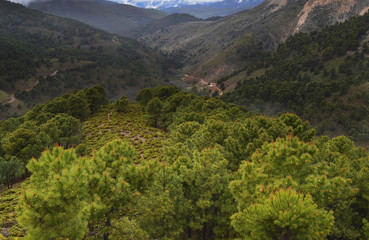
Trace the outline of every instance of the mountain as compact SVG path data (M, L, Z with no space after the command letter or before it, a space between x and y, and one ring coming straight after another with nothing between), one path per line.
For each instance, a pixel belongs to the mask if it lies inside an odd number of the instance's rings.
M193 4L180 4L176 3L174 6L168 5L161 6L157 9L169 13L186 13L192 15L196 17L205 19L216 16L226 16L243 10L250 9L264 2L264 0L246 0L242 1L238 0L223 0L225 1L216 2Z
M159 30L165 29L171 26L182 24L188 22L194 22L203 21L202 19L194 17L194 16L187 14L181 14L175 13L160 19L156 20L141 27L139 27L131 31L128 35L131 37L135 38L141 35L144 35L154 33Z
M112 33L116 33L125 37L129 31L133 29L144 25L158 19L165 17L167 14L158 10L152 9L144 9L125 4L116 3L104 0L51 0L49 1L38 1L32 2L27 6L30 8L39 10L46 13L69 18L77 20Z
M277 115L284 112L293 112L312 123L317 130L319 134L325 134L333 137L344 134L363 146L368 146L369 138L369 96L368 92L369 84L369 72L367 66L369 66L369 12L364 15L353 17L346 21L309 33L298 33L287 38L284 44L279 45L275 52L265 55L257 61L244 69L218 81L219 86L226 92L222 97L224 100L245 106L254 112L270 115Z
M252 61L259 55L261 50L270 50L274 49L289 36L295 33L315 30L327 25L342 21L352 16L363 14L368 10L369 0L327 0L323 1L311 0L268 0L253 9L240 12L218 19L199 22L192 22L168 27L157 31L154 33L141 35L138 40L147 45L156 48L183 63L185 72L208 82L218 79L244 67L246 63Z
M153 51L141 45L137 41L111 34L76 21L47 14L4 0L0 0L0 82L1 118L7 117L9 112L16 113L24 112L34 105L73 90L96 85L104 86L107 90L108 97L115 99L124 94L132 99L137 91L144 87L167 84L169 71L167 62Z

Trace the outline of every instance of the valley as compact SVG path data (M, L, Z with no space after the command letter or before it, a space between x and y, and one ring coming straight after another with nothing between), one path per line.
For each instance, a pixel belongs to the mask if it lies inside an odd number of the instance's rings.
M24 1L25 5L0 0L0 239L147 239L174 240L277 239L281 240L329 239L358 240L369 238L369 152L369 4L369 0L267 0L208 2L126 2L137 6L101 0L70 0ZM138 8L161 4L157 9Z

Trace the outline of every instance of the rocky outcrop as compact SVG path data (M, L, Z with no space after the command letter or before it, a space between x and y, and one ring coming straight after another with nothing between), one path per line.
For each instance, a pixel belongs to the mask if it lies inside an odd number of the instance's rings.
M309 0L305 5L301 12L297 15L297 24L294 33L304 31L304 32L314 30L325 26L334 23L343 21L350 17L357 15L362 15L368 11L369 7L369 1L367 0Z

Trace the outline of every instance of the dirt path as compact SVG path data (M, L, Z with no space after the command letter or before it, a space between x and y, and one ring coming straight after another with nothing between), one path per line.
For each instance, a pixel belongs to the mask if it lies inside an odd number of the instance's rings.
M112 115L113 111L113 108L107 116L109 122L111 122L112 121L110 117Z
M10 99L8 102L8 104L9 104L15 101L15 98L14 93L13 93L9 95Z
M59 68L58 70L54 71L50 76L54 76L59 72Z

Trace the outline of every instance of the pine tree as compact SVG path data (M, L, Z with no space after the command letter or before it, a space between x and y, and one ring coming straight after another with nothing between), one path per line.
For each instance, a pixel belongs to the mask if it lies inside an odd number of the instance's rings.
M123 112L127 111L128 107L130 102L126 96L122 96L119 100L117 100L115 104L118 110L118 111Z
M38 158L43 150L47 147L51 145L52 141L48 135L43 132L39 133L31 129L24 127L22 127L9 134L4 138L2 140L2 146L5 152L5 156L8 160L13 156L17 157L20 160L25 164L27 164L29 160L33 157Z
M249 205L244 211L237 214L232 217L235 228L247 239L261 240L268 239L278 239L282 240L289 239L303 240L308 239L325 239L334 223L333 213L318 208L311 196L298 193L294 190L289 189L287 190L279 190L275 193L257 203Z
M184 198L187 202L185 211L187 231L199 239L208 239L215 236L222 237L229 237L232 233L229 220L231 215L235 210L235 206L231 200L231 196L228 187L230 180L230 174L227 168L228 163L218 148L208 148L200 152L194 149L192 156L181 156L176 159L172 167L175 174L179 176L182 182L182 189Z
M24 163L20 161L15 157L13 157L8 161L0 157L0 185L4 184L10 189L15 182L15 181L21 177L25 174L25 168Z
M149 120L154 122L154 127L157 127L158 120L160 119L163 105L163 102L157 97L150 100L147 105L146 108L147 115Z
M127 221L131 221L130 217L135 214L135 203L143 191L147 188L149 179L153 171L146 164L138 165L133 162L136 155L135 151L129 144L119 140L114 140L103 147L90 159L88 169L90 177L89 186L92 202L92 214L93 220L99 222L103 221L103 238L108 239L113 234L120 234L122 238L128 234L125 229L123 223L120 219L124 218ZM140 229L135 229L139 234L144 234Z
M63 146L67 148L69 147L78 145L82 136L82 125L79 120L69 115L65 114L59 114L47 121L45 124L41 125L41 130L48 134L51 138L53 142Z
M88 176L85 168L83 159L78 159L73 149L64 150L62 147L56 147L51 151L44 152L38 160L32 158L27 167L32 174L20 199L20 207L18 213L18 218L19 222L27 231L27 235L29 239L55 239L62 238L81 239L86 233L90 209L88 189Z
M149 188L139 200L138 205L137 203L138 211L142 214L138 216L140 225L149 235L153 239L180 239L180 236L184 231L186 223L186 209L189 207L182 190L182 182L180 177L173 170L170 165L164 162L158 164L154 180Z
M271 143L265 143L262 148L254 153L249 161L243 162L238 171L236 179L230 185L232 193L236 200L239 209L236 215L242 213L250 204L259 203L266 197L281 189L291 188L304 194L310 194L319 208L324 208L335 212L348 214L349 207L343 208L350 205L350 200L356 194L357 189L350 185L352 181L345 176L340 174L346 167L340 159L335 160L337 164L330 164L319 157L318 153L318 148L313 144L302 142L296 137L289 136L285 138L280 138ZM333 231L339 231L334 228L341 229L340 224L334 226ZM239 225L243 223L238 223L234 220L232 225Z

